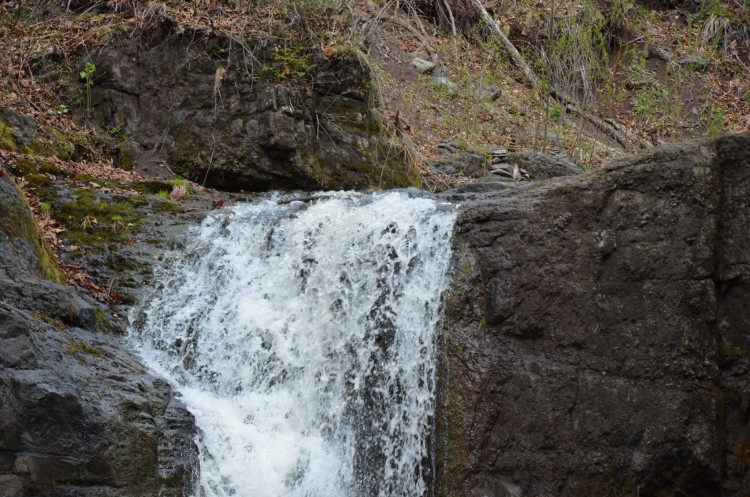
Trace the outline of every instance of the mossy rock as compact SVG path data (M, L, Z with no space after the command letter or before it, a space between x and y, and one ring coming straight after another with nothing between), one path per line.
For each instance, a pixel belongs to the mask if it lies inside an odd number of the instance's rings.
M89 247L95 250L102 249L105 244L115 242L122 242L128 239L139 230L140 223L145 216L139 208L149 204L148 199L144 195L124 196L105 195L95 188L79 188L63 198L55 192L49 192L57 198L45 197L52 206L53 217L59 221L66 227L65 238L72 243Z
M96 318L96 327L97 331L102 332L106 332L111 329L112 323L109 315L107 311L100 307L96 307L94 310Z
M42 130L45 138L34 141L29 146L30 152L44 156L55 156L61 159L70 159L75 152L76 147L75 143L79 142L82 137L79 132L71 136L57 130L50 128Z
M0 108L0 148L7 150L18 151L29 151L28 147L34 142L39 140L36 121L32 118L4 108Z
M30 208L23 195L10 176L5 175L0 178L0 247L0 266L11 267L33 273L58 283L64 283L64 276L51 250L44 240L41 230L32 216Z
M161 192L167 192L171 191L172 187L170 183L162 181L154 180L148 180L142 181L135 182L131 184L131 188L140 193L158 194Z
M164 199L157 201L153 204L153 209L158 212L171 212L173 213L180 212L183 208L179 203Z
M1 120L0 121L0 149L12 151L17 151L17 146L13 134L13 130L8 124Z
M39 186L49 179L44 175L51 174L56 176L64 174L61 170L53 164L45 160L41 157L35 156L18 158L15 162L11 164L9 171L16 177L24 177L31 186Z
M112 430L109 449L102 455L102 459L108 461L114 467L114 473L121 484L125 484L129 495L155 495L159 494L158 481L155 477L158 471L158 445L154 436L136 425L123 420L114 426ZM142 406L133 406L135 411L142 410Z

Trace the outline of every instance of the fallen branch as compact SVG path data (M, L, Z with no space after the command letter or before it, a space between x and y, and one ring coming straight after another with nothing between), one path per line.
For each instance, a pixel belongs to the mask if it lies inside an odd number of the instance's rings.
M499 27L496 22L489 14L483 6L480 0L469 0L489 28L493 33L501 42L509 53L517 68L521 69L526 77L535 89L541 88L541 83L531 68L526 62L522 56Z
M448 1L447 0L443 0L443 5L445 8L447 13L447 17L450 23L452 34L454 38L457 36L457 32L456 28L455 21L452 10ZM440 8L440 4L438 2L438 8Z
M623 148L630 152L636 151L636 146L632 140L624 133L618 130L612 125L611 125L594 114L583 110L576 104L569 102L565 103L565 109L582 117L619 143Z
M583 117L590 123L615 140L629 152L635 151L637 148L634 142L627 136L597 116L584 110L575 98L554 90L548 91L544 89L542 83L528 64L509 39L500 28L497 23L489 14L483 6L480 0L470 0L470 2L493 34L497 37L508 52L515 66L520 69L535 90L546 93L557 100L568 110Z

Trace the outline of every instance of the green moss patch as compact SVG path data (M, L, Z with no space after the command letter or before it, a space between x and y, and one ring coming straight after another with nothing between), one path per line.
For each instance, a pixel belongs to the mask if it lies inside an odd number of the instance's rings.
M67 351L70 355L77 356L84 354L96 357L100 357L104 355L104 352L96 346L90 344L83 340L73 338L69 340L69 344L67 348Z
M84 174L77 174L74 178L81 181L85 181L95 185L102 186L110 188L115 188L123 190L133 190L132 186L129 182L114 180L98 178L90 175Z
M178 212L182 210L182 206L175 202L168 200L162 200L156 202L153 206L154 210L162 212Z
M13 137L12 128L4 122L0 120L0 149L15 151L17 150L17 148Z
M154 180L149 180L145 181L133 182L130 186L132 189L140 193L149 194L158 194L161 192L169 192L172 188L172 184L166 182Z
M53 212L53 217L63 224L67 230L64 236L72 243L96 250L101 248L107 243L122 242L132 237L140 228L140 223L145 216L139 208L148 204L148 199L141 195L129 196L105 195L95 188L78 188L72 195L73 200L49 199Z
M17 159L15 163L11 165L11 172L17 176L26 176L34 174L49 174L60 175L64 173L56 166L42 159L41 157L32 156L30 157Z
M54 129L50 128L44 130L45 139L36 141L31 144L29 148L32 153L44 156L55 156L65 160L71 158L75 151L75 144L80 140L85 140L85 135L81 133L75 133L73 137Z
M109 330L111 326L111 320L107 312L103 308L95 307L96 325L96 329L101 332L105 332Z

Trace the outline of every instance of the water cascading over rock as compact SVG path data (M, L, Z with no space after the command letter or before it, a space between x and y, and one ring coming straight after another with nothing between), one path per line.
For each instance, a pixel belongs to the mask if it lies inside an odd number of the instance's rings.
M368 195L339 193L307 205L297 202L281 205L274 199L231 207L213 213L192 233L184 250L170 254L156 274L156 289L136 312L133 339L148 365L177 384L201 431L200 488L203 496L413 497L427 495L432 477L430 455L435 399L435 331L440 319L441 296L446 286L455 207L402 192Z

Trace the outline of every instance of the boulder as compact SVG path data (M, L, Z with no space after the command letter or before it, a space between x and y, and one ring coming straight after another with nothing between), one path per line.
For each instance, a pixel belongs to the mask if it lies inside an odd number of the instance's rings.
M579 174L583 172L582 168L564 157L534 152L512 152L506 154L501 158L493 158L493 162L500 164L508 164L512 166L516 166L524 170L528 173L530 179L547 179L562 176L570 176Z
M221 47L229 41L200 35L181 35L165 29L148 39L124 39L106 47L96 60L97 72L92 98L92 117L101 129L118 130L123 136L120 145L120 164L153 174L167 170L199 183L229 191L304 190L384 188L413 186L419 182L413 155L396 137L396 133L379 118L376 95L368 63L354 51L334 51L326 55L267 50L247 55L231 50L234 59L227 60L226 50ZM262 61L257 67L250 59Z
M491 83L479 83L481 84L476 84L470 87L471 93L477 100L482 101L491 102L499 99L502 95L502 90L498 85Z
M410 63L410 64L418 73L425 74L431 73L436 67L436 63L417 57L413 58Z
M699 72L705 72L708 68L708 62L706 58L699 56L692 55L694 56L686 56L679 59L678 62L680 65L685 66Z
M36 121L31 117L20 114L9 109L0 107L0 149L17 151L21 151L27 148L39 138Z
M447 77L443 76L435 76L432 80L431 87L438 90L445 92L448 96L454 96L458 91L458 86Z
M657 148L616 162L598 172L525 183L514 188L474 195L461 207L455 250L455 279L447 301L439 370L436 493L441 496L513 495L518 497L613 496L745 496L750 490L750 380L747 373L750 366L750 234L750 134Z

